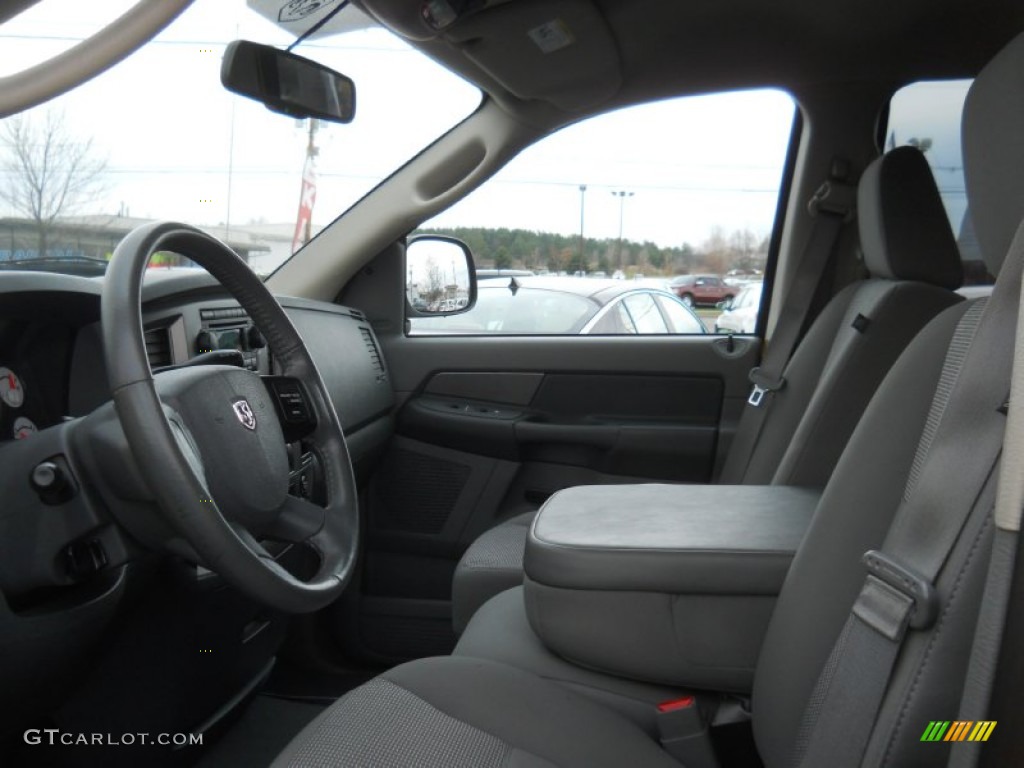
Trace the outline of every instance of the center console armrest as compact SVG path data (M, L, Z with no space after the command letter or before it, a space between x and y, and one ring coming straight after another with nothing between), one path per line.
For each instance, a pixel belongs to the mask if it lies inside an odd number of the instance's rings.
M760 644L787 570L813 515L820 493L813 490L781 486L650 485L584 486L562 490L547 501L534 522L528 538L524 562L527 611L534 630L550 649L571 661L616 674L654 682L744 692L749 689Z

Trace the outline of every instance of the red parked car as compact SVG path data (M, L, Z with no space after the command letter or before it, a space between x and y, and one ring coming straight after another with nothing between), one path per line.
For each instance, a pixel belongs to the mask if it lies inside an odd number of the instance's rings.
M736 288L730 285L722 278L716 275L682 275L673 279L670 284L671 288L687 306L702 305L715 305L722 300L734 298L737 292Z

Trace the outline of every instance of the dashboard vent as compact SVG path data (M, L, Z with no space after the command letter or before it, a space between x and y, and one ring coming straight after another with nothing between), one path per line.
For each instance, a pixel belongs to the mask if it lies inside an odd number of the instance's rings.
M170 365L173 363L171 351L171 343L169 329L165 327L145 331L144 337L147 355L151 369Z
M359 329L365 344L370 355L371 363L377 375L377 382L386 380L386 375L384 361L376 342L370 329L361 326Z

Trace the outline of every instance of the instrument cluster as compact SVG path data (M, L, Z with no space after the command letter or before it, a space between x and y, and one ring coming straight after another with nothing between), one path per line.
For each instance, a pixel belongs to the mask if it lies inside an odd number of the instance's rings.
M73 332L64 326L12 321L0 321L0 441L29 439L40 430L60 422L66 414L68 370Z

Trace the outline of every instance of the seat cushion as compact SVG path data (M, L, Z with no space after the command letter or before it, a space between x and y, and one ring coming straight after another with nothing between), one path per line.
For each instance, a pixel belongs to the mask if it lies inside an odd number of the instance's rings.
M566 661L547 648L533 630L527 617L524 595L524 588L520 586L501 593L487 602L474 614L452 654L458 657L474 657L502 663L531 672L596 701L631 720L653 738L657 736L657 704L690 694L691 690L636 681L591 670Z
M453 578L452 593L453 627L457 634L462 632L477 609L493 596L508 589L523 585L523 562L527 533L536 513L528 512L509 519L486 532L473 542L458 564Z
M678 768L679 764L665 753L656 742L625 718L542 678L498 663L473 658L437 657L399 666L345 695L303 730L273 763L274 768L361 766L404 768L411 766L445 766L451 768L544 768L577 766L589 768L636 766Z

